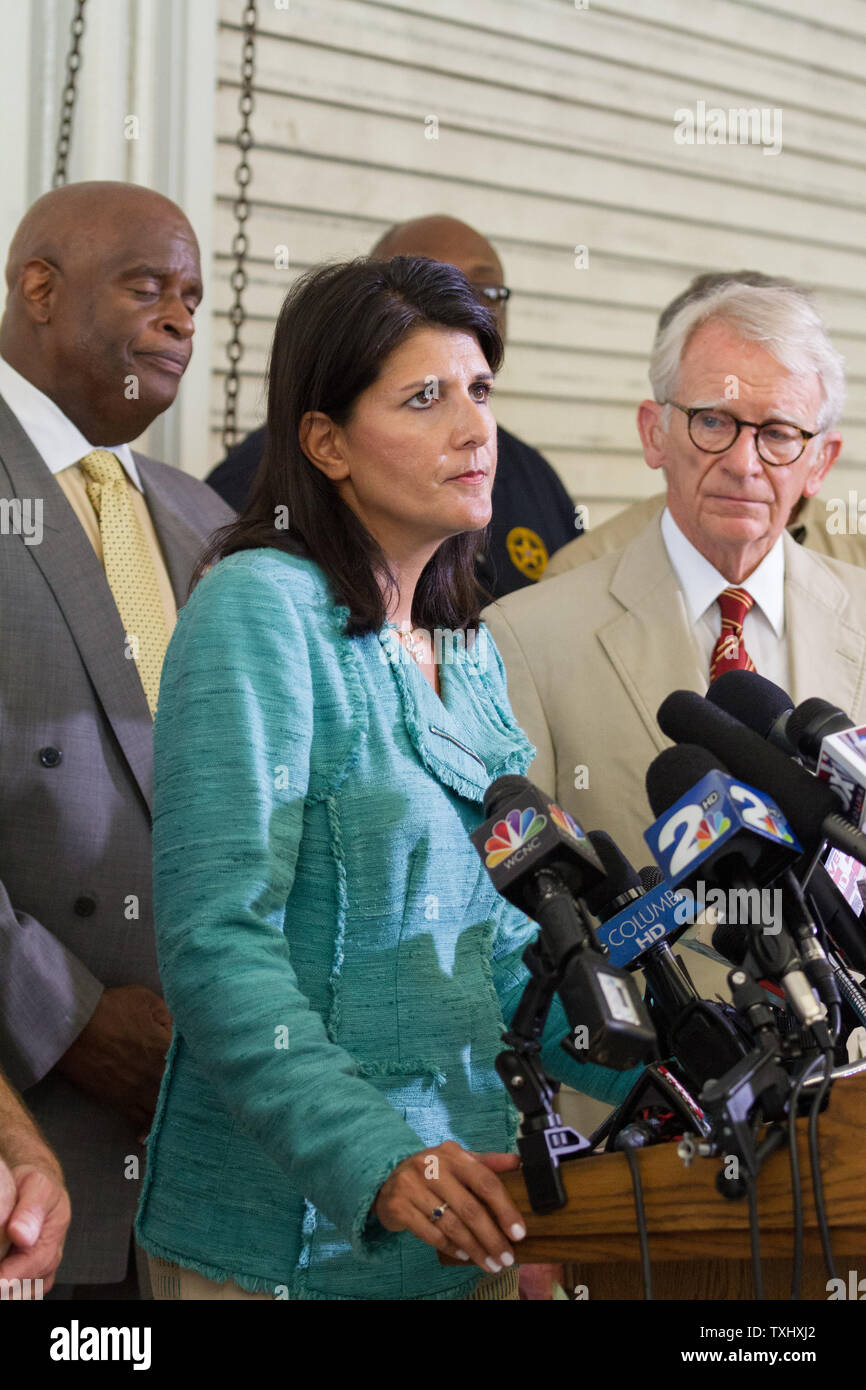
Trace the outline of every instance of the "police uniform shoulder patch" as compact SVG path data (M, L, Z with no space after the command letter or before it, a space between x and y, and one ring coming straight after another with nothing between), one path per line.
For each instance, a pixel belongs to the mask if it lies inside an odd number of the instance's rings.
M506 535L506 547L511 562L519 572L534 581L540 580L547 566L549 557L545 544L536 532L526 527L515 527Z

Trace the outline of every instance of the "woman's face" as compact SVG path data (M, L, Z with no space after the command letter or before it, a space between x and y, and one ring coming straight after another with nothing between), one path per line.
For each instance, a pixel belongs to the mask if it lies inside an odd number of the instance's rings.
M334 429L334 444L343 476L330 472L343 498L379 542L386 554L395 557L438 544L452 535L484 528L491 517L491 493L496 465L496 427L489 403L493 375L475 337L463 331L432 327L416 329L386 360L378 380L358 397L348 424Z

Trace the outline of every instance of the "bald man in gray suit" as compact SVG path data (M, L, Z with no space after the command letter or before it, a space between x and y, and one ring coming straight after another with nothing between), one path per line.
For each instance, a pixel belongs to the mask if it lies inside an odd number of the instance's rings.
M63 1167L72 1203L72 1220L53 1297L136 1297L131 1231L145 1159L141 1141L150 1126L172 1023L160 994L153 932L151 878L152 722L162 651L160 642L151 647L148 670L106 574L106 555L121 556L128 536L132 591L149 584L152 624L166 640L207 536L235 516L209 488L181 471L131 451L128 445L172 402L191 353L194 313L202 294L197 239L180 209L156 193L130 184L96 183L67 186L42 197L26 215L11 244L7 268L8 299L0 330L0 722L0 1065L19 1089ZM95 492L84 459L107 469L126 529L104 530L108 477Z

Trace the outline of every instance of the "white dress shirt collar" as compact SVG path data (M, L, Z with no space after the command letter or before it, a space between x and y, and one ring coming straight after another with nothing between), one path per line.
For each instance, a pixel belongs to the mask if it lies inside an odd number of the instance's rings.
M85 438L80 431L53 401L0 357L0 393L51 472L56 474L76 463L94 448ZM117 446L100 446L115 454L127 474L140 492L144 491L129 445L122 444Z
M661 530L667 553L682 590L690 625L694 626L730 584L725 578L686 538L666 506L661 521ZM782 638L784 631L784 586L785 568L783 539L781 534L774 545L755 570L739 587L746 589L771 625L777 637Z

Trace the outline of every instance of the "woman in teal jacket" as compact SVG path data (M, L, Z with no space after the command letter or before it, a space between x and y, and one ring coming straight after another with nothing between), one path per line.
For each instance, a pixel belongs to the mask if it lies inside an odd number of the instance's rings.
M291 290L277 322L270 369L267 452L243 517L214 539L169 645L155 726L154 894L160 969L175 1028L152 1132L136 1232L159 1270L274 1298L449 1299L477 1296L515 1297L514 1243L524 1231L496 1172L512 1166L518 1118L493 1064L528 975L520 955L537 928L496 893L468 836L482 821L483 791L500 774L525 773L535 752L513 720L499 656L480 619L473 561L489 518L497 436L488 396L503 352L492 316L456 269L415 257L386 263L363 261L311 271ZM557 1002L545 1036L544 1061L557 1075L595 1096L617 1101L634 1078L570 1062L557 1043L569 1028ZM441 1267L437 1249L464 1262Z

